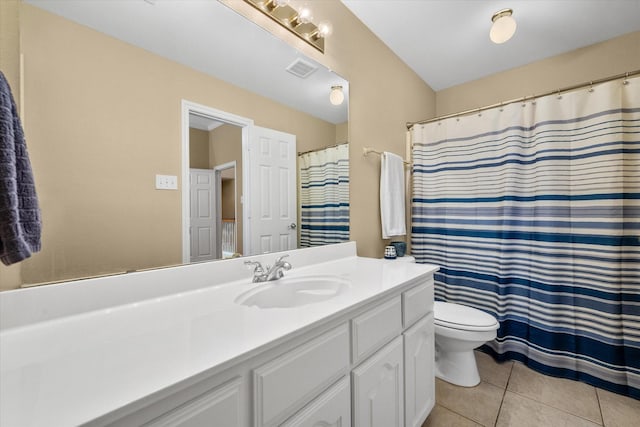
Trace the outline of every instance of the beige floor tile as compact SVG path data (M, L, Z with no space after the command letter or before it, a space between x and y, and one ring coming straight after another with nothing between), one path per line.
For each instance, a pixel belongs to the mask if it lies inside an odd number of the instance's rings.
M502 388L506 388L514 361L509 361L500 363L496 362L493 358L487 354L477 351L476 350L475 355L481 380Z
M640 425L640 400L635 399L610 392L601 389L597 389L597 393L599 400L605 427L628 427Z
M548 376L538 373L519 363L514 363L507 390L529 398L601 425L602 423L595 387L576 381Z
M422 427L476 427L480 425L460 415L455 413L444 407L436 404L426 421L423 423Z
M493 426L497 418L504 390L491 384L481 382L478 386L469 388L456 386L438 379L436 379L436 402L450 410L474 421L484 426Z
M599 425L587 420L570 414L511 392L507 391L505 395L497 422L495 427L529 427L552 426L575 427L595 427Z

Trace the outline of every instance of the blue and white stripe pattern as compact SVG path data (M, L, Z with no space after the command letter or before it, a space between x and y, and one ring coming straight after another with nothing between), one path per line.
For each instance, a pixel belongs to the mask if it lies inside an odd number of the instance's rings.
M516 359L543 373L579 380L640 399L640 77L625 84L615 81L596 86L592 92L585 90L537 99L535 103L515 104L456 119L416 126L411 130L414 147L414 187L412 203L412 253L418 261L442 266L436 277L436 299L477 307L496 316L500 322L498 338L483 348L500 360Z
M298 159L299 169L301 216L300 221L301 225L299 247L308 247L349 241L349 165L348 144L342 144L337 146L317 151L301 154Z

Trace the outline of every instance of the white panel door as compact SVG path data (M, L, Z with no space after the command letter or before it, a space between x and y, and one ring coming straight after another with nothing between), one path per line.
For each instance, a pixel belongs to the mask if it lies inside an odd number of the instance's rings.
M433 313L423 318L404 333L405 373L405 418L407 427L420 427L426 419L435 404L434 336Z
M219 258L217 253L216 246L215 190L214 171L205 169L190 169L190 258L191 262L203 261L215 259Z
M398 337L384 347L359 366L353 370L353 411L354 427L404 427L404 408L403 397L404 393L403 350L403 344L402 337Z
M297 184L296 161L296 136L282 132L256 126L251 126L250 131L249 151L250 161L249 181L248 186L250 194L249 206L250 240L250 248L245 250L245 255L250 255L287 250L297 248Z

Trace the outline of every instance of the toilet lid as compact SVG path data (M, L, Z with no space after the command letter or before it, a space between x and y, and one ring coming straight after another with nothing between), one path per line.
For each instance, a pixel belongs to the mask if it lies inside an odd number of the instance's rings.
M461 329L467 328L476 330L480 328L494 329L499 326L497 320L491 315L480 310L463 305L436 301L434 304L434 319L435 323L445 326Z

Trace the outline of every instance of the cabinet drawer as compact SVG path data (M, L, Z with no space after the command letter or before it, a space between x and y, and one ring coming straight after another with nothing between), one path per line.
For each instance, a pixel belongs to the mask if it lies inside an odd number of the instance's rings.
M281 425L284 427L331 426L351 427L351 397L350 382L348 377L344 377L294 416Z
M363 359L388 342L394 337L400 334L402 327L401 299L399 295L398 296L386 302L379 305L357 317L352 320L352 350L353 362L355 363Z
M408 327L426 314L433 310L434 292L433 283L433 279L431 279L427 282L426 282L406 291L402 293L403 309L403 323L404 329Z
M253 371L254 386L254 413L256 426L272 426L278 424L298 410L312 399L328 386L346 373L349 367L349 328L344 324L297 348L292 351L261 366Z
M148 427L193 427L223 425L231 427L235 426L240 427L243 423L242 417L245 410L241 396L241 379L237 378L229 382L205 393L155 419L149 423L143 426Z

